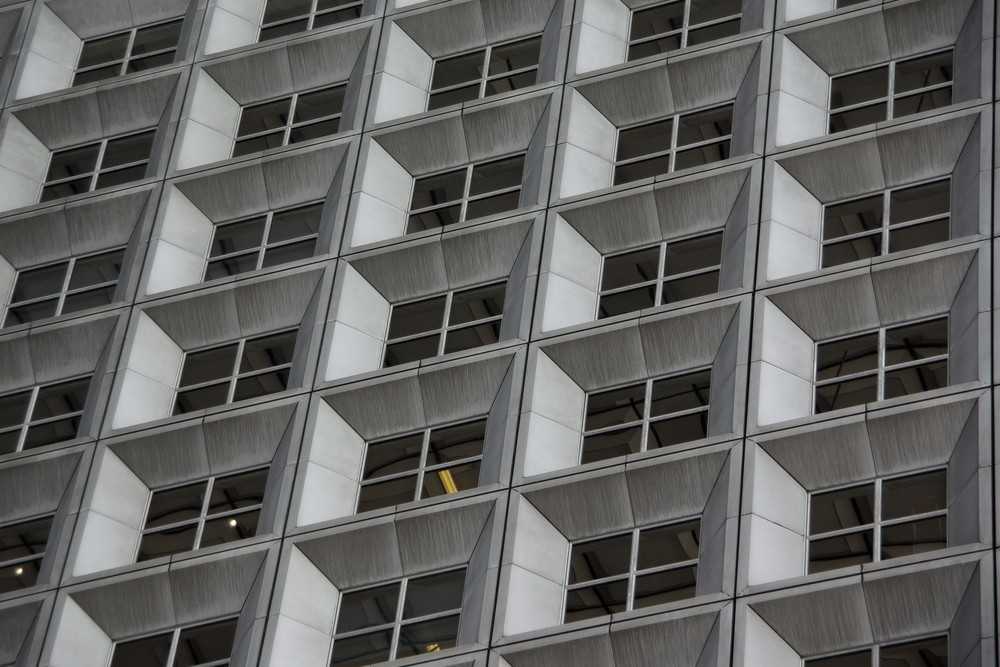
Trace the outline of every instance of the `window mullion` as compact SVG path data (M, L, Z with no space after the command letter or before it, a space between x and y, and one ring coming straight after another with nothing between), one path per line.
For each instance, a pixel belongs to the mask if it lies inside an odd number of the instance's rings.
M463 194L460 213L460 221L464 222L466 218L469 198L471 190L471 186L472 174L474 169L474 165L470 163L467 167L463 189Z
M649 378L646 382L644 397L644 402L642 420L642 427L640 447L640 451L646 451L647 449L650 418L653 380Z
M417 481L415 491L415 500L419 500L421 496L424 477L426 473L427 461L429 453L429 445L432 429L428 428L424 430L422 447L421 458L418 470Z
M265 224L261 239L261 244L258 251L257 262L255 268L259 270L263 265L264 257L268 244L271 228L274 216L274 211L269 211L266 217Z
M671 126L671 148L669 158L669 171L672 172L676 170L676 158L679 133L679 125L681 114L675 114Z
M682 41L681 46L683 48L688 46L688 36L690 24L690 10L691 0L685 0L684 7L684 12L682 22Z
M72 274L75 268L76 257L71 257L67 263L61 291L57 298L56 316L61 315L68 290L71 282Z
M293 125L293 120L295 116L299 95L298 93L292 95L289 106L289 113L283 133L283 140L282 145L285 146L289 145L290 135ZM310 21L313 19L310 16Z
M887 336L886 327L880 327L878 331L878 356L877 389L876 400L883 400L884 396L885 368L886 364L886 346Z
M215 478L211 477L207 481L205 485L205 496L198 521L194 543L194 549L200 548L205 523L209 509L210 499L213 493Z
M632 539L629 564L629 576L627 582L626 610L630 611L634 609L634 599L636 583L636 576L638 557L638 549L640 529L636 528L632 530Z
M100 142L100 146L98 155L94 170L91 175L90 190L91 191L96 190L97 180L103 169L103 163L109 139L105 139Z
M887 119L893 119L895 115L894 111L895 93L896 61L890 61L888 69L888 79L887 102Z
M396 657L401 629L401 624L403 615L409 580L404 578L400 583L399 595L393 629L389 659L392 660Z
M32 393L27 408L25 421L22 426L19 442L16 451L23 451L23 446L27 436L28 431L32 422L32 417L40 389L39 385L32 388Z
M873 539L872 543L873 553L872 561L877 562L881 560L881 539L882 517L882 507L883 479L877 478L875 484L875 493L873 513Z
M880 255L885 255L889 254L889 237L891 209L890 203L892 191L888 189L883 193L883 213L882 236L882 246Z
M654 303L658 306L663 305L662 300L663 286L666 280L665 279L667 267L666 265L667 241L662 241L659 248L658 269L656 281L656 293Z
M235 392L235 387L243 354L246 339L241 339L238 344L232 375L230 377L226 403L232 403Z
M488 45L484 52L484 59L482 72L479 84L479 90L478 99L486 98L486 88L489 78L489 64L491 60L493 47L492 45Z
M172 667L176 660L176 656L178 648L179 638L182 628L178 627L173 630L172 634L171 645L167 659L166 664L167 667Z
M440 333L438 345L438 357L444 353L447 337L450 332L448 326L453 301L454 291L449 291L446 295L446 300L443 317L440 329Z

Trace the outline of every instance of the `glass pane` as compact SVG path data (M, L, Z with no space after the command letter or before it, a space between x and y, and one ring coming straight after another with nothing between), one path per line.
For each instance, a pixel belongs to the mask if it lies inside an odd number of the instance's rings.
M662 419L651 423L647 443L647 450L673 446L702 439L707 437L708 410L673 418Z
M0 454L8 454L16 451L20 437L20 430L0 433Z
M629 572L631 555L632 533L616 535L572 545L568 584L577 584L619 575L623 575Z
M113 251L80 259L75 263L69 284L69 289L73 290L118 280L124 255L124 249Z
M877 400L877 377L872 376L831 384L816 388L816 401L815 410L817 414L829 411L868 403Z
M835 77L831 81L831 110L888 97L888 67L882 66L871 69Z
M813 494L810 499L810 536L843 529L859 527L872 524L874 519L874 484L870 483L845 489Z
M431 90L436 90L442 88L470 82L482 78L485 61L485 50L481 50L474 52L452 57L439 59L435 62L431 85Z
M90 191L92 183L92 176L88 176L73 181L62 183L57 185L45 186L42 193L41 202L46 202L61 198L83 193Z
M948 665L948 642L947 637L938 637L931 639L923 639L892 646L884 646L879 648L879 667L921 667L925 665L944 666Z
M138 562L172 554L190 551L195 548L195 543L197 524L190 524L171 528L159 532L145 534L141 540L137 557Z
M359 2L356 6L338 11L334 11L316 15L314 19L313 28L320 28L355 19L360 18L362 13L362 6ZM318 10L326 5L334 5L338 6L351 3L339 2L336 0L318 0Z
M288 369L238 379L234 390L233 401L246 400L273 393L281 392L287 389L290 373Z
M361 512L388 507L409 502L413 502L416 498L415 492L417 483L417 475L413 475L361 486L357 511Z
M641 570L698 559L700 539L700 520L695 520L677 524L641 530L639 536L637 568Z
M230 344L202 351L189 352L186 354L183 368L180 379L179 386L184 387L212 380L230 377L234 374L237 344Z
M680 116L679 120L677 146L685 146L691 144L725 137L732 134L732 127L733 105L726 106Z
M623 161L671 149L673 120L669 118L644 125L620 130L618 136L616 160Z
M870 649L856 652L829 657L808 659L803 662L808 667L872 667L872 658Z
M946 509L947 505L947 474L944 469L883 481L882 516L883 520L888 520Z
M568 623L579 620L604 616L625 611L627 607L627 580L621 580L568 591L566 598L566 610L564 622Z
M265 489L269 472L268 467L217 478L214 482L208 508L208 515L242 508L258 506L263 502Z
M700 269L718 266L721 265L723 233L719 232L690 239L669 242L667 246L664 275L668 277Z
M457 205L425 212L417 215L410 216L407 225L406 234L411 234L432 229L437 229L442 227L460 222L461 216L461 203Z
M284 130L278 130L277 132L249 139L236 141L233 151L233 157L238 157L280 147L284 145Z
M840 203L827 205L824 210L824 221L823 236L824 240L830 240L843 236L868 231L881 229L883 222L883 194L876 195Z
M616 165L614 175L614 185L618 185L656 176L670 172L670 158L668 154L660 157L624 165Z
M149 160L155 134L155 130L141 133L115 139L108 140L100 168L105 169L141 161Z
M28 427L22 449L26 450L68 440L74 439L77 435L80 424L80 417L73 417Z
M172 631L158 635L125 642L119 642L115 644L110 667L167 667L173 635Z
M236 222L221 224L216 226L210 252L210 257L215 257L241 251L259 248L263 241L263 237L266 220L264 216Z
M87 377L57 384L41 387L38 392L32 414L33 421L67 414L82 411L89 387L91 378Z
M296 126L289 132L288 143L293 144L329 136L338 132L340 128L340 120L338 116L333 119L315 122L309 124Z
M477 487L479 483L481 463L478 459L476 461L430 472L425 474L420 498L431 498L456 493Z
M298 330L293 330L247 340L244 346L239 372L243 373L265 369L280 365L291 363L293 356Z
M453 294L448 323L451 326L467 323L502 315L506 286L506 282L459 291Z
M467 86L442 92L433 93L429 96L428 111L438 109L472 100L478 99L480 90L479 84Z
M520 207L520 190L514 191L470 201L467 206L465 219L470 220L515 210Z
M58 299L53 300L38 302L25 306L17 307L9 307L3 327L8 327L40 320L46 318L55 316L57 311L58 303Z
M889 237L889 252L898 252L917 248L931 244L947 241L950 237L950 219L946 217L937 220L890 230Z
M411 210L415 210L461 200L464 195L466 169L462 168L453 171L415 179L411 205Z
M77 73L74 77L72 85L77 86L83 85L116 77L121 74L121 64L117 64L109 66Z
M635 596L633 608L638 609L694 597L696 595L697 565L690 566L636 577L635 586Z
M398 658L439 651L456 646L460 616L451 616L451 617L402 626L396 656Z
M84 41L77 66L80 69L121 60L125 58L130 36L130 31L118 34Z
M886 559L922 553L946 548L948 544L946 517L942 516L905 523L885 526L882 530L882 544L880 558Z
M505 93L516 90L521 90L529 87L535 85L537 76L535 69L527 72L511 76L501 78L493 79L487 82L485 88L485 96L488 96Z
M276 243L317 234L321 223L323 208L323 202L274 213L268 237L268 243Z
M663 303L675 303L689 299L697 298L718 292L719 288L720 272L717 270L668 281L663 284Z
M287 125L290 110L291 98L285 98L245 107L243 108L236 136L240 137L278 128L282 128Z
M654 246L621 254L604 257L601 290L608 290L650 281L657 279L659 272L659 246Z
M267 0L262 23L266 24L309 14L312 8L312 4L311 0Z
M812 574L854 565L873 562L873 539L871 529L855 533L810 541L809 546L809 554L808 573Z
M188 521L200 518L202 513L207 485L207 481L200 481L184 486L153 491L148 512L146 518L145 528L149 529L168 525L182 521Z
M0 526L0 563L7 561L44 553L52 523L52 517L50 516L9 525Z
M890 198L890 223L895 224L938 215L944 215L950 213L951 180L949 179L892 191Z
M430 436L427 463L431 465L461 460L482 455L487 421L483 419L477 421L433 429Z
M583 442L581 464L585 464L640 452L642 439L643 428L639 426L624 429L585 436Z
M524 164L525 154L473 166L469 196L476 196L504 189L521 186Z
M630 40L637 40L668 32L681 30L683 26L685 9L683 0L680 0L651 8L634 11L631 20Z
M714 40L721 39L739 34L741 29L741 19L732 19L734 20L719 23L696 29L689 30L687 37L687 47L703 44Z
M899 327L890 328L886 330L886 364L891 365L924 359L948 353L948 321L946 317L933 320Z
M598 314L599 318L609 317L653 307L656 305L656 284L612 294L601 295L599 303Z
M725 141L704 146L698 148L680 151L676 155L675 164L674 169L679 170L700 166L714 162L728 159L730 156L730 140Z
M22 270L18 272L11 298L11 304L31 299L58 294L62 292L69 263L63 262L54 265L33 269Z
M695 25L710 21L741 14L742 8L742 4L741 0L691 0L690 7L689 25Z
M952 101L952 87L948 87L928 92L899 98L894 101L894 118L899 118L951 105Z
M411 619L461 608L466 572L465 568L443 573L408 580L406 596L403 607L402 619Z
M16 426L23 424L27 416L27 411L32 392L30 390L17 393L0 396L0 429Z
M392 622L396 620L400 584L398 582L352 592L343 593L336 626L336 633L342 633Z
M946 387L948 383L947 361L942 360L899 370L886 371L885 378L884 398L889 399L935 389Z
M270 27L262 28L259 35L258 42L263 42L269 40L299 33L308 30L308 19L302 19L302 20L279 24Z
M226 259L209 262L207 266L205 280L211 280L231 276L250 271L256 270L257 266L258 255L257 251L249 254L232 257Z
M367 448L362 479L367 480L393 474L415 470L420 467L423 448L423 433L417 433L411 435L370 443Z
M447 333L444 352L446 354L470 349L499 342L500 336L500 319L488 323L452 330Z
M126 69L128 73L143 71L157 67L173 63L176 55L176 50L167 51L159 54L130 60Z
M494 75L535 66L539 64L539 57L542 40L541 35L531 38L492 48L489 64L489 75Z
M0 595L34 586L37 582L40 571L41 559L38 559L7 566L0 566ZM13 662L9 667L14 667Z
M895 75L895 92L899 93L922 89L930 86L953 81L953 51L949 50L945 52L919 57L897 63Z
M176 415L209 408L225 404L228 400L229 387L228 383L219 384L188 391L178 392L173 414Z
M132 56L173 48L177 46L184 20L180 19L157 25L138 29L135 38L131 52Z
M231 654L238 620L234 618L192 628L185 629L180 632L174 664L177 667L195 667L199 665L229 658Z
M389 367L437 356L439 347L440 334L387 345L383 366Z
M880 255L882 250L881 245L882 240L881 231L867 236L859 237L850 240L828 244L823 247L822 258L822 269L864 259L870 259Z
M108 172L101 173L98 177L94 186L95 190L113 187L145 178L148 165L144 163L134 166Z
M389 628L371 633L347 638L339 638L334 641L331 667L358 667L382 662L389 659L391 650L393 630Z
M817 380L824 380L843 376L855 373L875 370L878 365L878 333L871 333L830 342L817 344Z
M91 173L95 170L100 148L100 144L91 145L52 152L47 174L46 181L56 180L84 174Z
M444 314L446 302L446 296L437 296L413 302L393 305L388 332L388 340L430 331L441 328L444 324Z
M627 60L631 61L643 58L661 55L681 48L681 33L678 32L673 34L657 39L636 44L631 44L628 49Z
M670 414L679 411L708 406L710 389L711 371L707 369L681 375L660 379L653 382L652 387L650 416L656 416Z
M605 391L593 392L588 394L584 430L589 431L619 424L625 424L642 419L644 410L646 383L642 382L634 385Z
M221 544L225 544L255 536L257 532L260 515L260 510L253 510L242 514L206 521L204 526L199 548L207 548Z
M262 268L267 268L312 257L315 253L316 239L310 239L308 240L275 247L271 247L266 250L262 263Z
M830 132L833 133L870 125L887 119L887 104L883 102L848 111L832 114L830 118Z

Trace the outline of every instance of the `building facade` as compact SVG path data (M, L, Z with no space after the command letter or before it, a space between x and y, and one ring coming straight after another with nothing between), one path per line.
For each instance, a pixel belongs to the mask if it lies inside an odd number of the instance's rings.
M996 323L996 14L993 0L0 0L0 667L337 667L386 663L443 667L921 667L997 665Z

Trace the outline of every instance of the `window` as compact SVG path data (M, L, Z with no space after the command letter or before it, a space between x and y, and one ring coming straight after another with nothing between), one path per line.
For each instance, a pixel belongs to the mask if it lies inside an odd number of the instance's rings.
M429 428L409 434L368 443L363 468L358 508L359 512L455 493L478 487L486 427L486 418L451 425Z
M125 247L18 271L13 287L3 326L7 327L110 304L115 300L115 294L125 252Z
M951 185L951 178L945 178L926 183L898 188L845 201L828 204L824 208L822 268L824 268L949 240Z
M0 454L7 454L39 447L76 438L91 379L90 375L34 387L0 396Z
M110 667L225 667L229 665L238 619L234 617L198 625L191 625L152 635L116 642L113 649Z
M581 463L584 464L653 449L673 446L706 437L710 390L711 369L703 369L657 379L651 379L620 387L591 392L587 395Z
M571 550L564 623L667 603L695 596L700 535L700 519L694 518L660 526L634 529L620 534L574 543Z
M266 0L258 42L324 27L359 18L364 4L364 0Z
M673 116L653 122L619 129L614 178L615 185L634 181L674 171L702 165L729 158L732 132L733 104Z
M808 572L812 574L854 565L941 549L947 547L947 469L881 479L859 485L813 493L810 498Z
M836 8L839 9L848 7L856 5L871 1L869 0L836 0Z
M627 60L634 60L680 49L739 34L741 27L742 0L674 0L632 12Z
M215 228L204 280L210 280L274 266L314 256L324 203L320 202L219 224Z
M136 133L110 138L84 145L53 151L41 195L42 202L118 185L142 179L146 176L155 134L155 128Z
M417 178L414 182L406 234L443 227L463 221L514 210L519 208L525 158L525 153L492 161L473 164L456 169Z
M919 322L881 328L875 331L817 343L815 412L818 413L939 388L947 385L948 317L941 317Z
M413 301L394 304L391 309L383 367L387 367L458 351L466 350L498 342L500 332L506 288L506 280L496 283L468 288Z
M210 478L154 490L150 499L137 558L139 562L166 555L199 549L256 536L269 468L263 467L248 471Z
M950 105L952 101L954 50L949 50L923 55L833 77L831 81L831 110L829 124L830 132L833 133L868 125L891 118L898 118Z
M184 19L179 18L87 40L83 43L73 82L74 86L100 81L173 63L175 59Z
M542 37L540 35L489 46L474 51L435 60L431 84L428 108L430 110L532 86L536 84Z
M237 157L287 145L298 143L338 133L346 91L346 84L301 93L244 107L242 110L232 157Z
M724 234L720 231L685 239L671 240L652 246L610 255L604 258L597 318L603 318L677 302L718 292Z
M344 592L341 597L334 638L331 662L332 667L367 665L452 648L457 641L466 571L465 567L438 573L412 577L363 589Z
M12 524L0 525L0 595L36 585L52 525L53 514Z
M287 388L296 338L297 329L250 338L205 349L186 352L174 409L175 415L283 391Z
M804 664L808 667L903 667L914 666L943 667L948 664L948 636L939 637L924 638L893 644L884 644L860 650L855 649L845 653L815 658L805 659Z

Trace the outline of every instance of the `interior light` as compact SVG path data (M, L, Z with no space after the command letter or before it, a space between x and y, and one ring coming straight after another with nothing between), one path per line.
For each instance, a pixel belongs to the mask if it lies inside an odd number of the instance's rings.
M234 518L230 519L228 523L231 528L235 528L236 527L238 523L236 519Z
M445 490L446 494L453 494L458 492L457 486L450 471L448 470L442 470L437 473L440 481Z

